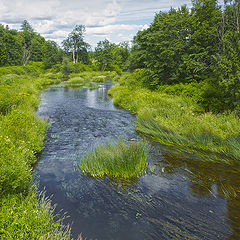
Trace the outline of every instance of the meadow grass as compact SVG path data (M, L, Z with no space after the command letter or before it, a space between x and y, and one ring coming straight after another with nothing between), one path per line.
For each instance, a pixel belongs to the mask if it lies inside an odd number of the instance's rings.
M96 89L100 87L99 84L92 82L87 83L85 86L84 84L84 88L92 89Z
M225 113L221 114L205 113L199 111L199 106L195 104L191 98L187 97L170 95L156 91L151 91L144 88L126 85L122 84L110 90L109 93L114 99L114 104L129 110L137 115L136 130L140 133L166 145L178 146L190 150L197 150L210 151L227 155L227 156L240 159L240 119L233 113Z
M52 205L51 200L41 193L37 194L35 189L30 189L27 195L20 194L16 194L6 195L1 199L0 206L1 207L0 214L0 235L2 240L19 239L27 239L31 240L36 239L43 239L41 240L49 239L60 240L71 239L70 234L70 230L69 226L63 226L63 217L60 217L54 213L56 207Z
M107 71L103 72L99 71L83 71L85 72L78 73L74 73L70 74L70 81L68 82L71 82L71 80L77 80L78 77L79 79L79 81L92 82L96 82L101 83L105 81L106 80L112 80L116 81L119 77L119 75L115 72L111 72Z
M70 239L69 229L64 227L61 221L54 218L53 209L48 199L39 196L36 189L32 187L32 166L37 160L36 154L42 150L46 130L49 124L35 114L39 101L40 90L51 83L56 83L56 79L29 76L19 71L26 67L12 67L13 71L11 73L11 67L0 69L0 165L0 239ZM34 64L34 75L41 72Z
M141 141L128 143L122 140L119 140L112 143L108 142L99 145L89 150L84 158L82 158L79 164L79 169L82 173L87 174L93 177L103 177L107 176L113 178L125 179L136 178L143 174L148 165L147 158L147 147L145 143Z
M109 80L107 79L115 81L120 77L114 72L109 72L91 71L86 71L84 72L78 73L74 73L70 74L69 78L70 78L65 84L66 86L73 87L79 87L84 86L85 88L94 89L99 88L99 87L98 83L102 83L107 80Z

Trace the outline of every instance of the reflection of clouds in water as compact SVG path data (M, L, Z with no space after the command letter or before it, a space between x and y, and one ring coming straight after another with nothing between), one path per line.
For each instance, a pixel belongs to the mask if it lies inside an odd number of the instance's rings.
M53 194L54 200L58 205L58 209L64 209L71 217L69 222L74 221L72 227L74 236L83 231L89 239L171 239L174 229L178 232L179 228L194 239L214 239L217 235L224 239L230 231L227 223L218 221L221 217L224 221L226 214L226 200L222 200L217 197L202 197L198 195L193 195L190 189L190 184L178 165L174 164L170 165L174 171L163 170L163 166L167 167L171 162L168 158L168 163L158 164L166 158L162 153L162 145L156 155L154 150L149 158L150 162L149 171L158 175L147 175L140 178L133 190L121 188L104 180L93 179L79 173L76 166L80 160L93 145L121 136L128 139L137 138L134 123L135 117L128 112L113 107L112 100L107 95L107 86L95 90L59 88L50 91L45 89L42 94L42 99L38 114L42 116L48 116L52 123L48 131L47 141L39 164L36 168L36 172L40 175L40 189L46 185L48 195ZM212 187L212 192L216 193L216 188ZM152 218L151 223L146 216ZM185 239L183 235L177 239ZM136 218L137 213L143 214ZM208 210L213 211L211 215ZM169 225L172 220L173 224Z
M144 187L146 187L147 192L151 193L152 194L156 193L161 190L163 190L165 191L169 189L171 184L168 179L163 178L163 177L152 175L147 175L143 177L142 176L142 181L144 185Z
M92 91L88 89L86 93L87 100L88 104L86 104L90 107L94 107L96 104L96 98L95 91Z
M110 99L107 95L107 88L103 87L93 90L87 89L86 94L86 99L87 103L86 105L91 108L109 110L115 110L115 107L113 106L112 99Z

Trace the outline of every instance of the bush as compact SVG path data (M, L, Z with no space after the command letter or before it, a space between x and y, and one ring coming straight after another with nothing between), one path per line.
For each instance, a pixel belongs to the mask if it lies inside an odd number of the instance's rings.
M20 66L2 67L0 69L0 76L8 75L9 74L24 75L35 76L35 77L39 76L40 73L44 72L43 63L39 62L30 62L25 66Z

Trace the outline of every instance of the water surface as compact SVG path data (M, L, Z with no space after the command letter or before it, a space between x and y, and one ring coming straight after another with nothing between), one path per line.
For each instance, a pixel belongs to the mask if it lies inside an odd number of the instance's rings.
M98 89L92 90L81 88L50 88L43 91L39 108L37 114L49 118L51 125L48 130L45 147L36 170L39 177L41 190L45 187L48 195L52 195L53 203L57 203L57 210L63 209L69 216L67 222L72 224L73 237L77 237L80 233L88 239L111 240L184 239L240 239L240 184L239 165L229 166L222 163L210 163L192 156L156 143L150 143L150 152L148 157L149 165L146 175L141 177L136 181L130 184L124 183L117 183L107 179L94 179L80 174L76 168L76 164L92 145L120 136L128 140L139 138L134 129L135 116L125 110L117 109L113 106L112 100L107 96L107 91L111 86L111 82L107 82Z

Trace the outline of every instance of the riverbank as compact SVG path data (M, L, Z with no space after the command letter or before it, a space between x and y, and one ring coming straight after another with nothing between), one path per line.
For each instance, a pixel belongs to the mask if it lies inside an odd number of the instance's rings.
M132 75L124 76L116 87L110 90L109 93L114 99L114 104L118 106L129 110L133 113L137 114L136 129L139 133L161 143L182 148L191 152L203 152L207 153L209 151L224 155L233 159L240 159L240 140L239 136L240 130L240 122L238 117L233 113L212 114L211 112L207 113L200 111L199 106L194 102L192 98L185 96L176 96L167 94L160 91L151 91L142 87L136 73Z
M0 82L0 239L70 239L70 227L62 225L62 218L54 215L54 208L51 204L51 202L43 193L39 193L37 187L37 183L32 180L33 174L32 165L36 162L38 153L42 150L46 131L48 125L47 121L36 116L35 112L38 106L40 100L39 95L42 88L50 84L60 82L60 79L53 79L46 77L38 77L42 70L40 63L27 66L1 68L0 75L1 75Z

